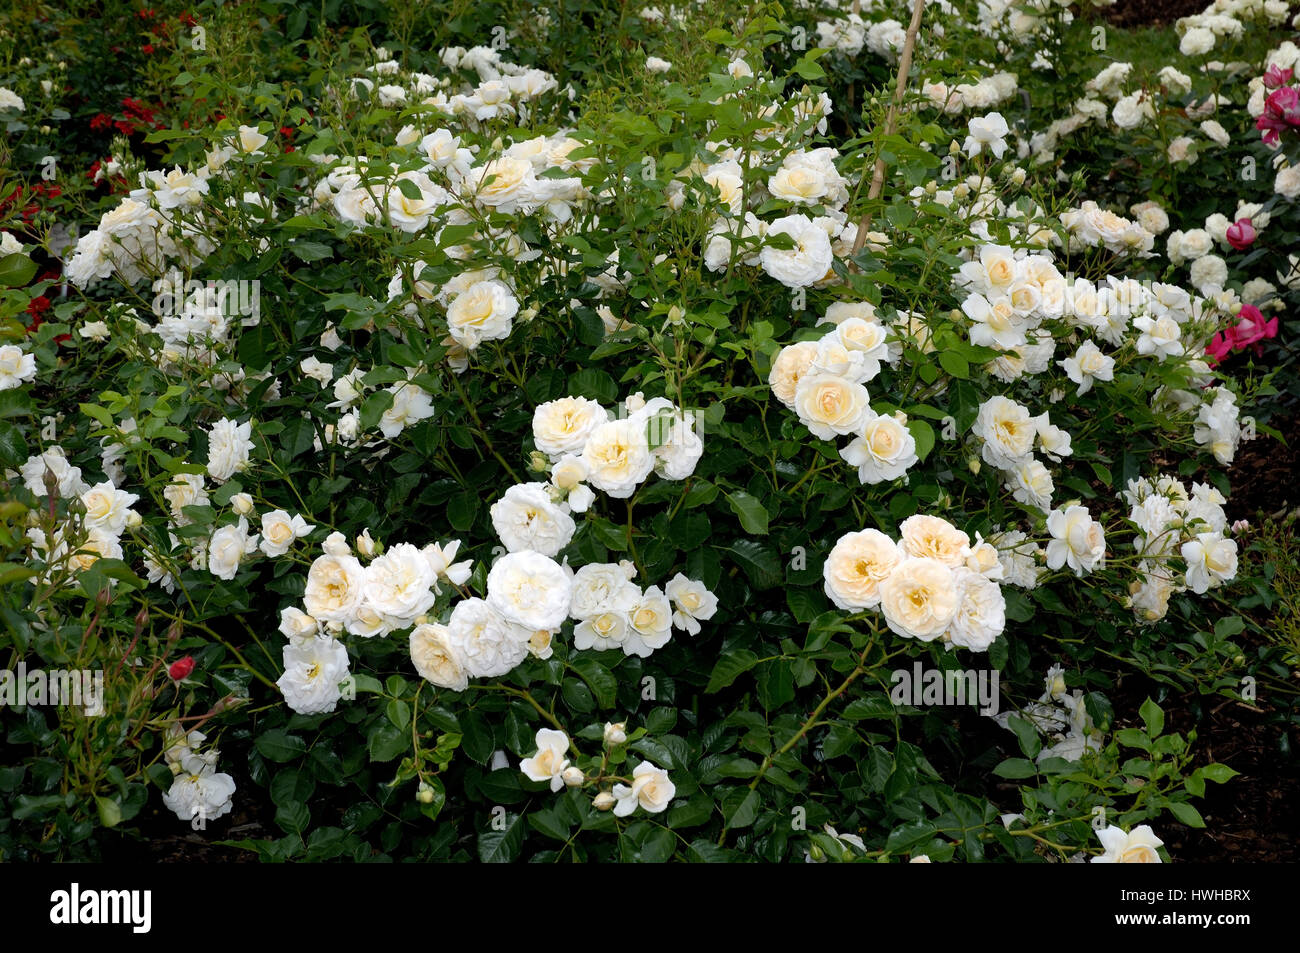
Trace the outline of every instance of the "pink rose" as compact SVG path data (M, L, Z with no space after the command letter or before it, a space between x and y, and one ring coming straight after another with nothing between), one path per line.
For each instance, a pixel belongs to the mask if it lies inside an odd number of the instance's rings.
M1239 251L1244 250L1254 243L1257 237L1257 233L1250 218L1243 218L1238 220L1226 230L1226 239L1233 248Z
M1243 305L1238 316L1238 323L1232 330L1236 349L1242 349L1263 340L1276 337L1278 330L1278 321L1276 317L1266 322L1258 308L1251 305Z
M1233 349L1234 339L1232 329L1216 333L1210 343L1206 348L1206 354L1212 358L1211 363L1218 363L1226 359Z
M1290 82L1294 72L1292 68L1282 69L1275 65L1269 67L1264 76L1263 81L1266 88L1271 89L1276 89L1285 86Z
M1266 98L1264 111L1256 120L1256 128L1263 132L1263 141L1270 146L1278 141L1279 133L1290 127L1300 126L1300 88L1287 86L1277 89Z

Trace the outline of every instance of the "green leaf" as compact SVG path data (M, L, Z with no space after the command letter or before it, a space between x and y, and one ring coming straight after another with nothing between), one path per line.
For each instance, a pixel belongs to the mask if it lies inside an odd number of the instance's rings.
M509 863L517 859L520 853L524 837L523 815L507 814L501 817L500 812L496 812L491 823L499 825L504 823L504 830L489 829L480 834L477 846L480 861L484 863Z
M368 738L368 749L371 761L385 762L390 761L407 751L411 744L410 733L396 727L389 721L377 721Z
M1170 810L1180 822L1190 827L1197 828L1205 828L1205 822L1195 807L1186 802L1172 802L1168 805Z
M24 436L19 427L8 421L0 421L0 468L17 468L28 458L28 447Z
M261 755L269 760L282 763L292 760L305 753L307 746L301 738L289 734L282 729L269 729L257 737L254 741L254 746Z
M738 649L730 652L720 658L714 666L708 683L705 689L705 694L714 693L732 684L739 675L752 668L757 664L759 657L751 651L744 649Z
M28 284L37 272L37 264L25 255L20 253L13 253L0 257L0 285L8 287L20 287Z
M916 445L916 453L918 460L923 461L928 457L935 444L935 433L930 424L923 420L915 419L908 419L906 426L913 437Z
M993 773L1000 777L1008 779L1020 779L1032 777L1038 773L1034 762L1021 758L1011 758L1003 761L993 769Z
M948 374L959 379L965 379L969 377L969 366L967 360L955 351L943 350L939 352L939 363Z
M1207 779L1219 783L1225 783L1233 777L1239 776L1239 772L1232 768L1224 764L1218 763L1212 763L1201 768L1199 773Z
M581 655L570 665L587 684L600 707L604 709L612 708L616 702L618 681L607 667L587 655Z
M1152 738L1158 737L1163 731L1165 717L1162 709L1152 700L1148 697L1138 711L1145 724L1148 736Z
M738 539L727 551L733 555L755 588L764 589L775 587L782 582L782 569L781 562L774 549L757 540L747 539Z
M769 514L760 501L749 493L742 491L731 492L726 494L730 507L737 515L744 530L751 534L767 535L769 525Z

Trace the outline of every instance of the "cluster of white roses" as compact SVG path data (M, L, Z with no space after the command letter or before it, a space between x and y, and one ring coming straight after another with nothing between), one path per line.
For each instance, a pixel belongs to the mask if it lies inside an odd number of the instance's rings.
M972 83L949 84L939 81L924 81L920 90L927 98L932 107L943 110L946 114L953 115L966 111L987 109L1000 104L1015 95L1018 90L1018 77L1012 73L999 70Z
M608 650L621 649L625 655L647 657L670 640L673 625L693 635L700 633L700 621L706 621L716 613L718 599L701 583L678 573L663 587L652 586L644 590L633 581L636 569L630 562L582 565L574 574L569 614L574 620L574 647L580 649Z
M1244 34L1247 23L1257 23L1272 28L1281 26L1291 19L1293 27L1300 28L1300 14L1292 15L1292 5L1284 0L1215 0L1201 13L1176 20L1175 27L1180 38L1180 52L1186 56L1203 56L1213 51L1220 39L1238 39Z
M1093 200L1087 200L1077 208L1070 209L1061 214L1061 223L1069 237L1068 251L1074 251L1096 247L1102 247L1117 254L1127 254L1139 257L1152 257L1155 235L1139 222L1128 219L1100 207Z
M594 498L590 486L615 499L629 499L652 472L667 480L683 480L692 475L704 451L696 412L680 408L667 398L659 397L646 400L639 391L624 400L615 414L587 397L564 397L541 404L535 409L532 426L536 450L544 456L542 469L550 469L551 483L546 492L561 501L546 511L554 523L544 523L547 542L557 553L573 535L572 520L564 523L565 507L584 513ZM507 506L501 519L507 523L516 509ZM529 498L545 489L530 484Z
M1153 482L1144 478L1131 480L1121 495L1131 508L1129 519L1137 530L1133 545L1141 559L1137 567L1139 578L1130 584L1129 604L1139 619L1153 623L1164 617L1172 594L1189 590L1199 595L1234 578L1237 571L1238 547L1236 541L1227 537L1230 530L1223 507L1226 500L1218 490L1206 484L1193 483L1190 493L1182 482L1172 475L1161 475ZM1180 556L1185 566L1181 572L1172 561Z
M173 725L166 733L165 762L174 775L173 784L163 796L164 805L176 813L178 818L197 827L229 813L233 808L233 794L237 788L231 775L215 771L219 752L216 747L200 752L199 747L206 739L206 734L196 730L187 732L178 725Z
M616 817L630 816L639 807L650 813L660 813L667 809L676 794L676 789L667 772L644 760L633 771L629 784L618 782L609 790L602 790L593 797L593 806L602 811L612 810ZM588 781L581 769L571 764L568 756L571 742L565 731L543 728L536 733L535 742L537 750L534 755L521 761L520 770L532 781L549 784L553 793L565 787L579 787ZM623 725L606 723L603 742L609 747L616 747L627 741Z
M929 642L939 639L948 650L958 647L985 652L1005 627L1005 601L998 582L1005 575L998 548L977 534L975 540L941 517L917 514L899 524L897 542L878 530L868 529L843 535L831 550L823 567L825 591L838 608L847 610L880 609L890 629L901 636Z
M189 270L199 264L216 248L204 231L203 208L212 177L230 173L223 169L232 157L260 156L268 138L254 127L240 126L238 132L220 140L207 154L206 161L197 171L184 171L178 166L170 170L151 170L140 173L140 186L129 193L114 209L102 216L97 227L79 238L74 252L64 271L68 279L80 289L114 274L128 286L148 277L160 277L173 262Z
M44 570L30 581L49 582L64 571L80 572L86 570L101 558L123 559L121 540L125 532L141 525L142 517L133 507L140 496L120 489L110 479L92 486L82 479L82 470L69 462L62 447L55 445L27 459L16 474L8 470L5 479L21 478L25 487L37 497L45 497L50 490L58 498L75 500L77 513L50 533L37 526L30 526L25 534L34 552L44 564Z
M1008 397L997 395L981 403L972 431L980 442L981 456L984 462L1002 471L1006 487L1016 500L1045 512L1051 508L1051 497L1055 490L1053 478L1046 466L1034 456L1035 445L1051 459L1057 461L1072 453L1071 436L1052 424L1046 412L1036 417L1032 416L1027 408Z
M1045 690L1038 700L1027 705L1023 710L1002 712L994 717L995 722L1011 731L1009 720L1013 715L1026 719L1053 743L1040 749L1037 759L1040 763L1049 758L1059 758L1077 763L1087 752L1101 750L1103 738L1087 711L1083 692L1079 689L1069 692L1064 677L1064 667L1054 664L1048 671L1045 680Z
M835 325L818 339L802 341L782 348L772 363L768 383L777 399L798 415L801 423L820 439L833 440L838 436L852 436L851 442L839 451L842 458L857 468L861 482L874 484L897 479L918 461L915 441L903 412L881 416L871 409L865 384L880 373L882 363L894 363L902 356L902 345L896 334L878 320L874 306L867 302L839 302L831 305L819 322Z

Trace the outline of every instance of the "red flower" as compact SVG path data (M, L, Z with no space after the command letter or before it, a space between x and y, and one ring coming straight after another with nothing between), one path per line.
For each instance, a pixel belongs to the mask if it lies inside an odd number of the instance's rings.
M1282 69L1273 64L1266 72L1263 78L1265 87L1269 89L1276 89L1287 85L1290 81L1294 72L1292 68Z
M181 681L191 674L195 666L195 661L192 656L188 655L171 664L168 668L169 677L175 681Z
M145 44L142 48L142 50L145 54L150 55L154 53L155 49L152 44Z

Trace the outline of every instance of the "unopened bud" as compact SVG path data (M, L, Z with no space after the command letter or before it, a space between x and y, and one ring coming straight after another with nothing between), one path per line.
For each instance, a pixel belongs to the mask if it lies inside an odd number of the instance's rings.
M368 527L362 533L355 538L356 549L366 558L370 558L376 555L376 542L371 538Z
M585 779L583 772L578 767L570 766L563 771L561 776L565 785L569 787L576 787L582 785Z
M435 798L434 791L426 783L420 783L416 796L419 802L425 804L432 804Z
M606 791L601 791L593 800L593 807L600 811L607 811L612 809L616 805L616 800L610 792Z
M681 325L685 323L685 312L679 305L673 305L668 309L667 319L670 324L675 325Z
M254 507L254 501L251 495L244 492L233 495L230 500L231 506L237 515L244 516L248 516L253 513Z
M140 514L133 510L127 512L126 527L130 529L135 529L142 525L143 520Z
M604 741L606 745L613 746L621 745L626 743L627 739L625 728L625 723L606 723L604 730Z
M537 472L549 472L552 467L546 455L540 451L534 450L530 456L529 465L530 470Z

